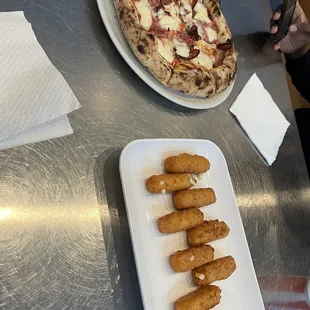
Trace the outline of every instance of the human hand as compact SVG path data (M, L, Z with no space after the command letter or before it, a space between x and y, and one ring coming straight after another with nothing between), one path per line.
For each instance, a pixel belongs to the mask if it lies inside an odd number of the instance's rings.
M274 50L279 50L284 53L294 56L301 56L307 52L308 48L308 44L310 41L310 25L308 20L298 1L297 1L291 24L288 33L281 41L274 45ZM280 18L281 14L281 7L278 7L272 18L273 20L273 24L277 22ZM274 25L271 29L271 33L274 34L278 31L278 26Z

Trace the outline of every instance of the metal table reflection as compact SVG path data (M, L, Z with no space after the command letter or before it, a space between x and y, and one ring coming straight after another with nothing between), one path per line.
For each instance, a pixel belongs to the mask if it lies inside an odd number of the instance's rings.
M269 276L296 275L308 275L310 264L309 183L298 133L286 83L280 55L264 53L261 47L264 39L258 32L268 31L270 8L267 0L233 1L222 1L223 9L235 36L235 42L239 55L239 69L234 89L227 101L218 107L208 111L194 111L179 107L161 97L141 81L125 63L112 44L103 25L94 0L65 0L61 1L35 0L1 0L0 11L24 10L27 18L32 24L37 37L50 59L65 77L80 101L83 108L69 115L75 134L68 137L21 147L0 152L0 308L7 309L141 309L142 305L118 171L118 162L121 149L130 141L141 138L199 138L212 140L221 148L227 160L255 267L263 287ZM271 167L267 166L228 109L236 96L250 76L255 71L291 124L275 164ZM271 295L267 293L263 296L267 303Z

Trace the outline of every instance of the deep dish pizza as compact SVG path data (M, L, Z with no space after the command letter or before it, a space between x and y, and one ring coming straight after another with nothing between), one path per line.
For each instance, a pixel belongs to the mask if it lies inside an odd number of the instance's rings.
M209 97L227 88L234 78L236 71L236 53L232 43L232 36L225 19L216 0L115 0L120 22L124 33L134 53L145 67L163 84L176 90L192 96Z

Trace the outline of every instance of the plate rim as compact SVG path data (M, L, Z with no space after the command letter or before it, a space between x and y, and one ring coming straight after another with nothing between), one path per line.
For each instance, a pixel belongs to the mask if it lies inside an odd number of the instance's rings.
M241 230L244 238L246 242L246 251L250 260L250 264L252 272L254 275L254 284L259 294L260 303L261 309L265 309L262 297L262 294L259 285L258 280L248 242L239 208L237 201L230 174L226 159L223 153L219 147L213 141L204 139L180 139L158 138L153 139L137 139L130 142L122 149L119 160L119 172L121 180L124 199L129 227L134 256L136 268L137 273L139 282L140 290L144 308L147 309L146 296L145 289L142 284L142 278L141 273L139 269L141 268L138 262L138 251L136 247L136 238L133 232L133 227L129 213L129 207L127 204L127 197L128 197L125 185L123 170L122 168L123 166L124 157L127 151L133 146L140 143L175 141L178 142L206 142L219 151L220 155L224 161L224 166L228 174L229 178L229 186L233 193L233 197L236 207L238 215L238 221L241 226Z
M204 98L194 97L188 96L188 99L196 99L197 103L190 102L186 103L180 100L176 97L174 97L173 92L178 92L165 86L161 83L152 75L149 78L148 74L151 74L142 64L131 50L131 56L123 49L113 31L111 26L112 26L104 16L105 16L104 2L109 1L115 1L113 0L96 0L98 8L100 13L101 19L108 33L111 40L119 53L127 64L141 80L151 88L160 95L178 105L188 108L198 110L204 110L213 108L221 104L226 101L231 94L235 84L236 76L230 85L226 89L221 92L210 98ZM223 100L212 104L207 102L208 100L213 98L224 93L226 92ZM138 59L141 66L141 68L132 61L132 56ZM116 14L117 22L119 22L114 4L113 5ZM121 35L125 38L127 45L128 43L122 31ZM143 75L143 69L146 73L146 75ZM182 92L177 95L182 96ZM186 95L184 95L184 100L186 100ZM160 84L156 85L155 81ZM129 46L130 50L132 48ZM198 102L201 100L203 102ZM153 82L152 77L154 80Z

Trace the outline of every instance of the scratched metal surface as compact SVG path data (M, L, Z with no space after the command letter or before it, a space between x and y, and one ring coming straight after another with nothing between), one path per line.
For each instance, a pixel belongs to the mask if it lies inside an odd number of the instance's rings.
M257 275L308 275L310 266L309 185L303 156L283 71L279 56L262 52L261 45L263 41L260 35L248 33L268 30L269 6L266 0L234 1L222 0L224 11L234 32L236 45L239 52L239 70L233 93L223 105L208 111L192 111L181 108L162 98L141 81L124 62L113 46L103 26L94 0L0 0L0 11L24 10L27 18L32 24L37 38L52 61L68 81L83 107L69 116L75 133L68 137L21 147L0 152L0 309L141 309L142 305L130 240L118 170L118 160L121 149L132 140L142 138L200 138L213 140L222 149L226 157L236 193ZM267 166L227 109L253 71L257 73L291 124L276 162L271 168ZM260 280L262 288L268 281L268 277ZM265 292L264 299L268 301L270 294Z

